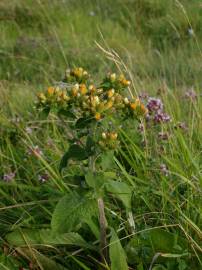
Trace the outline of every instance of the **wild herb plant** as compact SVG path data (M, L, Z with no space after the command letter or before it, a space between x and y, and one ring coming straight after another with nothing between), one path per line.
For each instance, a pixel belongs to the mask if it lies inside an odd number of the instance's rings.
M71 199L67 201L59 203L54 213L52 223L55 229L60 231L61 226L65 230L71 230L75 224L72 220L72 227L68 228L68 225L64 217L66 217L65 206L67 210L72 200L78 205L79 211L84 213L76 218L85 220L97 236L91 219L95 215L98 208L100 235L100 248L103 261L108 261L107 240L107 220L105 215L103 195L105 191L112 192L120 191L119 195L125 206L128 217L129 225L134 229L134 223L131 212L130 196L127 198L130 187L125 183L120 181L118 171L113 163L114 156L122 146L119 137L122 129L123 131L131 130L135 135L137 123L143 121L148 111L144 104L139 99L132 96L128 97L129 93L128 88L131 82L126 79L124 75L108 74L98 86L94 82L88 73L82 68L76 68L67 71L63 82L54 87L49 87L45 93L38 93L38 107L46 113L55 112L64 119L67 119L70 132L68 139L69 148L62 158L60 165L60 171L67 167L71 167L70 162L75 161L78 167L80 176L85 176L85 182L80 184L80 191L74 190L68 195ZM64 212L62 219L58 224L58 215L61 216L61 206ZM97 200L97 208L95 203Z

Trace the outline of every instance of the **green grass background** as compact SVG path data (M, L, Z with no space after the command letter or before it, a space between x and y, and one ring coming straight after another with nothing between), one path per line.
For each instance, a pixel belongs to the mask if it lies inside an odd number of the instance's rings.
M138 228L142 229L148 226L167 226L171 224L179 224L172 231L177 234L182 233L191 247L193 254L186 262L186 268L177 269L201 269L201 228L202 140L202 103L201 98L202 74L202 3L198 0L76 0L8 0L0 0L0 129L0 175L12 170L16 171L16 180L12 183L0 182L0 224L2 243L4 236L8 231L23 227L34 228L48 228L55 203L65 191L63 182L58 172L58 163L67 146L65 135L69 130L54 117L38 120L36 111L34 107L35 93L44 89L56 81L61 81L66 67L83 66L99 80L106 72L118 70L114 60L122 60L133 79L134 88L138 92L146 91L155 96L160 88L166 109L173 119L172 125L165 128L172 136L168 143L163 144L164 151L162 155L158 140L152 139L147 151L147 159L140 164L135 162L138 149L133 145L127 150L128 162L138 174L137 179L131 178L136 188L134 213ZM75 269L83 269L70 259L63 257L63 251L59 250L54 255L50 252L49 256L68 266L72 264ZM45 157L38 161L26 153L28 148L37 144L43 151ZM197 102L190 102L184 98L185 91L193 87L198 96ZM46 185L41 185L38 180L38 175L46 171L53 180ZM166 177L160 174L158 166L164 162L172 173L172 177ZM185 122L188 128L187 132L173 128L177 122ZM98 44L108 52L118 54L120 58L112 58L100 48ZM31 127L34 131L31 135L26 133L26 127ZM91 264L83 258L80 259L87 265ZM59 188L55 189L55 181L59 182ZM150 213L146 221L145 213ZM126 175L123 167L119 169ZM124 69L123 64L118 65Z

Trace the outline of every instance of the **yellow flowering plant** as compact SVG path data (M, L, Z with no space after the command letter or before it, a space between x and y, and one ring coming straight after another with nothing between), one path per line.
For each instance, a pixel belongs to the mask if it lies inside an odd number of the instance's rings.
M72 160L77 162L85 178L87 191L92 190L93 198L97 200L99 221L100 221L100 244L102 257L107 261L106 237L107 223L105 215L103 196L105 190L116 190L119 183L113 180L110 183L109 179L116 179L116 173L114 174L112 170L113 166L113 158L115 154L121 146L120 137L121 129L135 129L135 122L137 122L147 114L147 110L143 103L137 98L132 97L128 97L128 88L130 85L130 81L126 79L124 75L109 74L97 85L92 79L87 71L80 67L65 71L65 76L62 82L50 87L44 92L38 94L38 108L43 111L56 113L61 117L65 117L69 120L69 127L72 132L72 137L68 140L69 148L62 158L60 164L60 172L67 167L68 163ZM130 201L120 198L130 214ZM121 183L121 188L127 190L131 190L125 183Z

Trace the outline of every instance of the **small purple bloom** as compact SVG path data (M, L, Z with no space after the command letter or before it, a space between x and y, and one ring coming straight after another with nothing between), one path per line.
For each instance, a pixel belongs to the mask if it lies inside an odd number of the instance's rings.
M159 123L164 122L162 123L166 122L170 122L171 120L170 116L167 114L161 111L157 111L155 115L154 116L154 121L155 123Z
M46 173L43 174L38 176L39 181L42 183L44 183L48 181L49 179L49 175Z
M193 88L190 89L185 92L185 98L190 99L192 101L193 101L197 99L197 95Z
M153 112L162 111L163 109L163 104L161 100L161 99L150 97L148 100L147 107L149 111L149 112Z
M3 175L3 180L6 182L12 182L10 181L14 180L15 176L15 172L11 172Z

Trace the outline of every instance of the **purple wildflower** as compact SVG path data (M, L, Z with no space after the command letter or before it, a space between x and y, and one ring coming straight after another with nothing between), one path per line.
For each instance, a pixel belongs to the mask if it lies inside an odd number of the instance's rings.
M3 180L6 182L11 182L15 177L15 172L11 172L3 175Z
M49 175L46 173L39 175L38 178L41 183L44 183L49 180Z
M149 112L153 112L162 111L163 109L163 104L161 100L161 99L150 97L148 100L147 107L149 111Z
M190 89L185 92L185 98L190 99L192 101L193 101L197 99L197 95L193 88Z
M171 120L170 116L167 114L159 110L159 112L158 110L154 116L154 121L155 123L159 123L164 122L162 123L166 122L170 122Z

